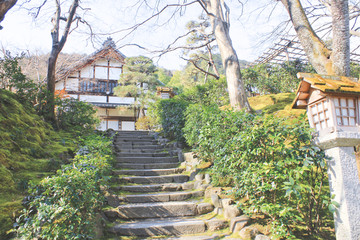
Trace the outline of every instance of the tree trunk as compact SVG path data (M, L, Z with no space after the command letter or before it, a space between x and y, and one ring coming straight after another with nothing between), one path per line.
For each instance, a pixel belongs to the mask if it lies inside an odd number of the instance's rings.
M341 75L348 76L350 71L350 52L349 35L350 37L349 28L349 17L348 0L331 0L332 24L333 39L332 44L332 50L330 50L316 34L312 28L311 24L310 24L302 6L299 0L281 0L288 12L298 37L310 62L318 74L337 75Z
M333 52L331 58L333 62L333 72L337 75L349 76L350 72L350 42L349 37L350 39L349 26L349 9L347 0L331 0L332 27L333 32L332 47Z
M5 15L8 11L10 9L16 4L17 0L0 0L0 22L4 20Z
M299 0L281 0L289 14L294 27L298 37L310 62L318 74L327 74L331 75L334 74L332 65L332 61L330 58L331 52L322 41L316 34L312 28L310 24L302 6Z
M49 92L49 97L47 105L47 109L48 113L47 120L55 123L55 92L56 70L56 64L58 56L63 48L65 44L70 31L70 28L72 23L78 6L79 0L74 0L69 10L68 16L66 19L66 24L62 35L59 41L60 31L60 21L63 20L61 16L61 4L59 0L55 0L56 6L56 10L54 16L52 20L53 24L53 28L51 33L52 39L52 49L48 61L47 84L47 88Z
M51 122L55 122L55 91L56 71L56 64L58 56L58 51L53 45L53 47L48 60L47 83L47 89L49 93L47 105L48 105L47 112L48 110L47 119L47 120Z
M229 33L229 29L230 25L229 20L229 9L226 4L222 1L218 0L201 0L199 2L205 10L209 16L220 52L225 72L230 101L231 106L235 109L243 109L250 110L250 106L248 102L243 82L241 78L240 66L236 52L232 45L232 42Z

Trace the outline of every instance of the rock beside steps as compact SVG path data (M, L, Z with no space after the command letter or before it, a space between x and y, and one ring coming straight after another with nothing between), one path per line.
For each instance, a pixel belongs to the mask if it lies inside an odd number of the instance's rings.
M195 199L204 196L204 191L192 189L193 184L187 183L190 177L184 173L184 169L179 168L180 163L178 157L171 156L168 152L175 149L159 145L154 139L150 133L146 131L127 131L125 132L118 132L114 141L117 160L116 169L113 170L113 181L116 185L112 189L115 193L108 196L108 202L111 208L104 211L105 216L115 224L107 231L118 236L136 236L140 238L146 237L165 236L173 237L191 234L205 233L208 229L217 230L222 227L226 227L226 221L217 219L207 220L200 219L201 215L211 212L214 208L212 204L208 203L203 203Z

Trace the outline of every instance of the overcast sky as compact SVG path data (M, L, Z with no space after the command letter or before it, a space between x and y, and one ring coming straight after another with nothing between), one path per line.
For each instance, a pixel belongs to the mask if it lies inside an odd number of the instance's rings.
M185 25L190 20L196 20L202 11L198 4L193 4L174 17L169 19L174 8L170 8L157 18L153 19L143 26L139 27L136 31L123 38L129 31L114 32L124 29L142 21L152 15L152 10L145 6L139 7L130 5L139 1L117 0L82 0L81 6L90 10L77 12L92 25L93 31L97 34L92 43L89 39L88 27L82 26L70 34L63 50L66 53L84 53L89 54L100 48L103 41L109 36L113 37L121 51L125 56L149 55L149 53L133 46L120 47L127 44L138 44L152 50L161 49L165 47L180 35L186 32ZM240 59L251 61L255 60L264 50L272 44L272 39L261 43L265 39L270 38L268 34L272 31L282 22L288 18L286 12L280 4L273 10L276 1L263 0L251 1L244 6L244 13L241 14L242 10L238 1L229 1L231 9L231 21L230 34L235 48ZM3 49L10 49L12 53L27 52L34 54L49 53L51 46L51 25L50 21L53 11L52 0L42 10L36 20L31 15L29 9L40 4L44 0L32 0L30 3L22 6L17 5L10 10L1 24L4 28L0 33L0 43ZM180 69L185 63L178 58L181 52L177 51L166 55L154 61L160 66L170 69ZM62 12L64 12L69 8L64 4ZM25 0L18 0L19 4ZM271 2L268 7L262 8Z

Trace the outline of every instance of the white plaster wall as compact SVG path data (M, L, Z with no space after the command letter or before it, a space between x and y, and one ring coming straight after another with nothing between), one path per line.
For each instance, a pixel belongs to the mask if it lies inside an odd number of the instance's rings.
M68 78L66 81L66 90L69 91L78 91L79 89L79 81L78 79L74 79Z
M111 60L110 62L110 66L121 67L122 65L122 63L118 61L114 60Z
M105 103L106 101L106 96L101 96L85 95L80 95L80 101L89 102L94 102Z
M119 130L119 121L117 120L108 120L108 129Z
M103 79L107 79L107 68L105 67L100 67L96 66L95 69L95 78Z
M105 131L106 129L106 120L102 120L98 126L97 129L100 130Z
M119 68L110 68L109 75L109 79L114 80L119 80L120 78L121 73L121 69Z
M69 94L67 95L71 98L78 99L78 95L73 94Z
M122 127L121 131L122 130L135 130L135 122L131 121L122 121L121 125Z
M135 100L135 98L131 97L120 97L110 96L109 98L109 102L112 103L117 103L130 104L134 104Z
M104 59L100 59L96 61L95 64L98 65L104 66L108 66L108 60Z
M84 78L93 78L93 66L87 66L82 69L81 70L81 77Z
M59 81L61 82L56 82L55 85L55 90L60 90L64 89L64 81Z

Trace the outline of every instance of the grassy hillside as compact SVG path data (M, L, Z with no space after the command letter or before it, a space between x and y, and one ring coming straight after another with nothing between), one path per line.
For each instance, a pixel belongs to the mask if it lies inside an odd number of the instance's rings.
M295 98L295 93L281 93L279 94L274 94L264 95L253 97L248 98L248 100L253 110L257 111L261 111L265 113L272 114L276 114L283 117L290 116L298 116L306 112L305 110L293 109L291 109L291 107L292 103Z
M35 113L31 107L26 105L14 94L8 91L0 89L0 194L0 239L6 239L6 231L10 230L11 228L17 211L22 208L21 203L26 189L30 181L36 182L46 176L50 175L66 161L72 153L74 145L71 134L62 132L55 132L50 125L46 123Z

